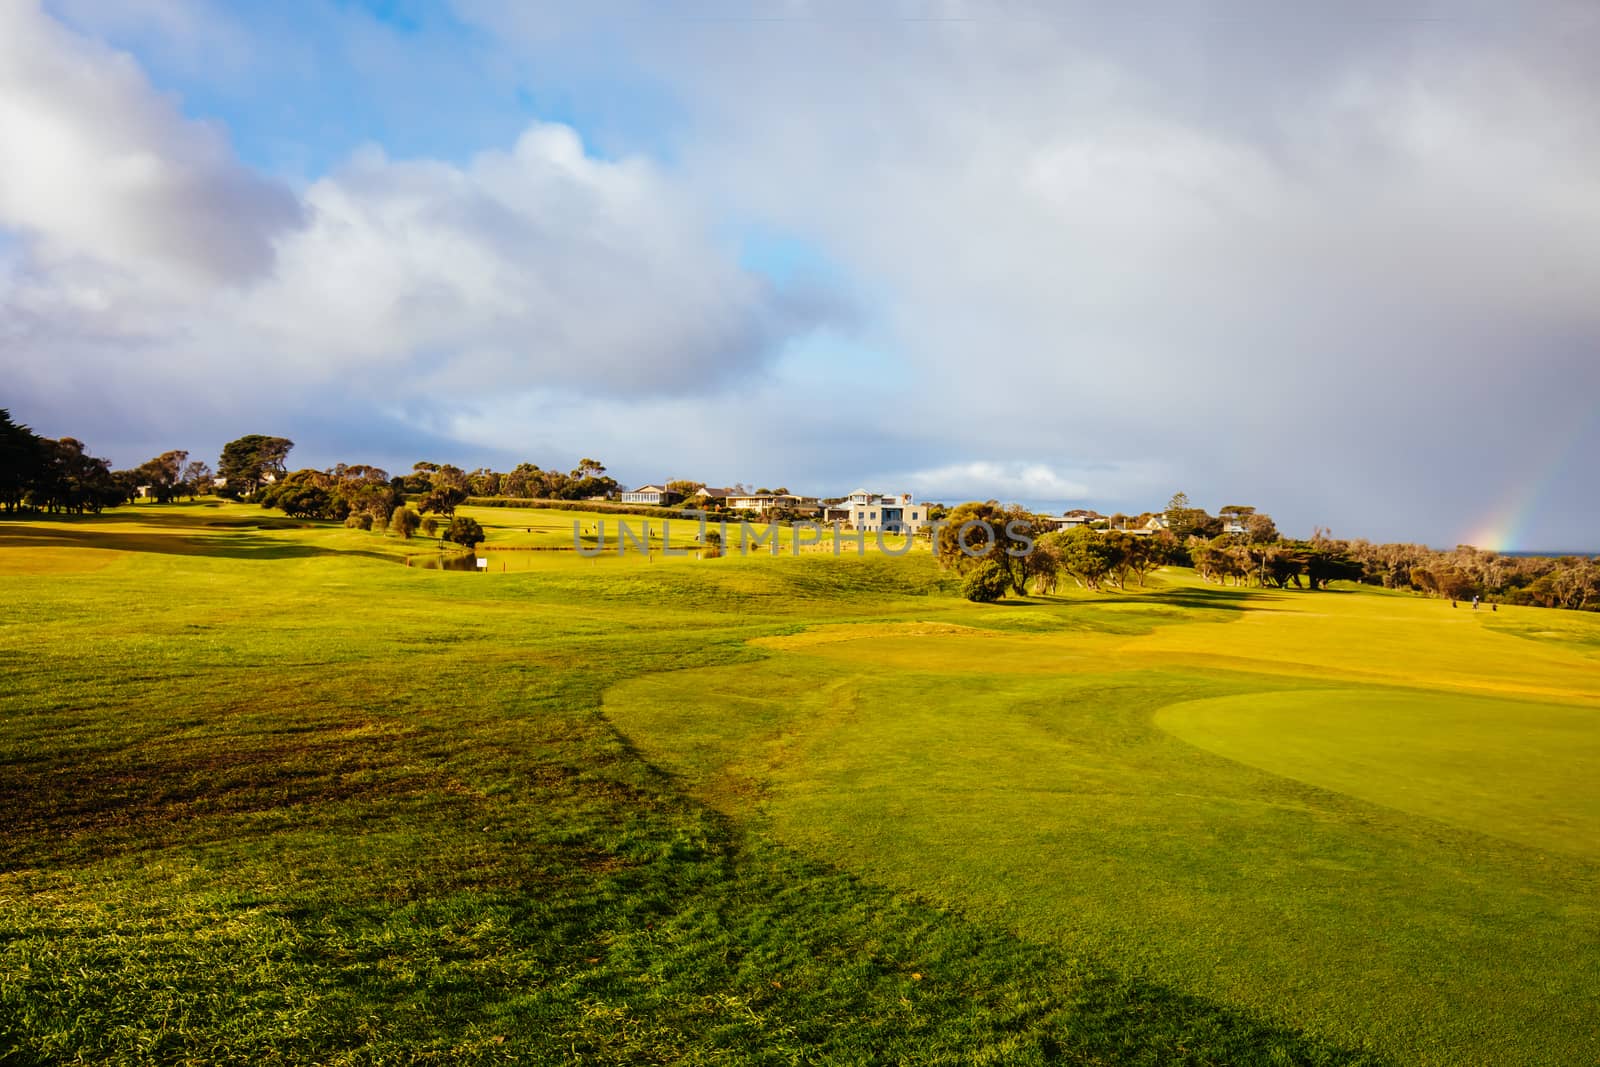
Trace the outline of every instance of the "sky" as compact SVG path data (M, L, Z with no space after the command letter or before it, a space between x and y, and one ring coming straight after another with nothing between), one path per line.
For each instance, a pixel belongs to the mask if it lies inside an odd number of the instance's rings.
M1547 550L1600 550L1600 5L1469 0L1365 3L823 0L299 0L245 5L206 0L0 0L0 405L44 435L73 435L123 467L175 447L206 458L245 432L292 437L291 465L371 462L401 472L420 459L505 469L523 461L563 470L592 455L628 484L679 478L839 495L861 486L953 503L970 497L1134 513L1159 508L1180 489L1198 506L1256 505L1289 533Z

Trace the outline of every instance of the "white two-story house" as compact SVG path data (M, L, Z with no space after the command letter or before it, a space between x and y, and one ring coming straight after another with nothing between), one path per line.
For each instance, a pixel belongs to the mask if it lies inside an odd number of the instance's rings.
M838 504L828 506L823 513L823 521L865 532L915 533L928 523L927 505L915 503L911 494L881 495L859 488Z

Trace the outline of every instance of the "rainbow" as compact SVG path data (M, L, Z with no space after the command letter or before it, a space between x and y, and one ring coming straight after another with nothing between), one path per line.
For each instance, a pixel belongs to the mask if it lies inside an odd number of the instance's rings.
M1540 476L1518 482L1490 514L1471 527L1461 543L1496 552L1528 550L1526 536L1532 520L1537 516L1540 505L1571 461L1575 460L1589 431L1600 426L1600 411L1585 420L1578 420L1574 433L1558 438L1553 460L1545 465Z

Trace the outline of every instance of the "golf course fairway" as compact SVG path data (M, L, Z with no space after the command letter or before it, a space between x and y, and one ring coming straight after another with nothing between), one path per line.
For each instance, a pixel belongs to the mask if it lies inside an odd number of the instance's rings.
M422 568L439 546L207 500L59 521L0 522L0 800L0 1063L802 1062L1563 1065L1600 1061L1600 616L1526 608L1478 610L1380 590L1274 591L1208 585L1181 568L1155 573L1146 587L967 603L929 554L581 557L558 548L569 514L465 507L515 564L486 574Z

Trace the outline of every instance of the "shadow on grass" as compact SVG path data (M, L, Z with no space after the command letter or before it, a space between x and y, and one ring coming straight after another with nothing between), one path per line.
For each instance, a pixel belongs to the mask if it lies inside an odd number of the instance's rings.
M83 548L171 555L263 560L323 557L355 557L397 562L395 555L371 550L339 549L294 543L254 533L232 532L193 536L175 533L142 534L82 527L7 525L0 528L0 548Z
M1242 587L1227 587L1207 588L1184 587L1160 590L1149 590L1125 595L1126 599L1138 603L1168 605L1196 609L1236 611L1273 610L1266 605L1286 599L1288 594L1281 591Z
M998 602L998 606L1026 607L1053 606L1071 607L1084 606L1095 608L1129 604L1172 607L1201 610L1242 612L1275 610L1270 604L1288 599L1291 593L1279 590L1235 587L1203 588L1183 587L1120 591L1108 590L1102 599L1087 600L1083 598L1056 594L1034 594L1025 600L1007 598Z
M76 526L126 525L138 524L160 529L312 529L335 524L295 518L268 509L239 505L226 509L218 502L164 505L154 504L121 506L96 513L74 514L34 512L0 513L0 521L22 525L42 524ZM199 514L196 509L216 510L217 514Z
M117 914L114 966L90 983L72 980L108 950L95 910L49 909L7 936L48 946L40 964L0 994L0 1063L128 1059L136 1042L165 1051L161 1059L327 1062L354 1052L397 1063L444 1034L496 1034L487 1047L449 1040L440 1057L451 1062L971 1062L1180 1065L1377 1065L1378 1057L1296 1032L1238 1010L879 886L771 841L684 797L618 733L609 765L576 744L554 758L450 766L418 735L393 736L380 746L329 737L265 743L247 754L185 738L160 755L129 753L82 773L46 757L12 796L40 795L3 863L69 877L85 863L87 895L141 888L127 868L108 886L99 858L149 849L153 857L209 855L216 868L210 896L182 895L159 877L144 885L156 908ZM471 788L480 775L516 787L488 796ZM627 1028L593 1006L627 1002ZM299 1001L310 1007L292 1017L294 1042L276 1038ZM356 1011L307 993L335 989ZM239 902L274 921L246 925ZM164 1018L181 1011L184 1027L167 1028ZM323 832L297 834L308 818ZM278 810L285 820L245 819Z

